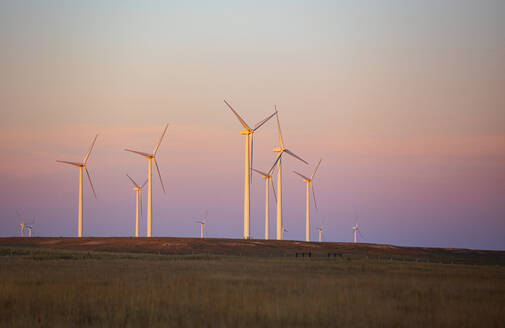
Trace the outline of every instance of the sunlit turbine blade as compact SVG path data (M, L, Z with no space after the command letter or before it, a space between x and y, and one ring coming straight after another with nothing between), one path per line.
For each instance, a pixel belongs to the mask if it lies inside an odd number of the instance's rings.
M148 180L147 178L145 182L143 183L145 184L142 184L141 188L140 186L141 189L147 184Z
M92 142L91 146L90 147L83 160L83 164L86 164L88 158L92 150L98 136L98 134L97 134Z
M275 115L276 115L275 111L274 113L270 115L261 121L256 124L253 130L254 131L255 131L261 127L263 125Z
M230 108L240 122L244 127L246 129L249 131L253 131L252 130L245 122L240 116L231 106L226 100L224 100L225 104Z
M160 181L162 188L164 192L165 193L166 193L163 182L161 176L157 162L155 158L153 158L157 171Z
M268 174L256 169L252 168L252 170L261 175L264 177L268 177L269 176Z
M139 187L133 179L127 174L126 175L130 180L135 187L139 188Z
M305 163L306 164L310 164L292 152L287 149L283 150L290 155Z
M66 161L56 160L56 162L67 164L73 165L79 167L83 166L82 165L81 163L73 162Z
M126 151L138 154L139 155L146 157L150 157L153 155L151 154L150 154L143 152L127 149L123 149Z
M311 187L314 201L314 204L317 211L318 209L318 208L315 195L314 187L312 182L310 183Z
M93 193L95 198L96 200L97 198L96 193L93 185L88 171L86 167L84 167L84 169L85 171L89 182Z
M305 180L310 181L311 179L295 171L292 172L298 175L304 179Z
M253 157L254 151L253 153L254 147L253 149L254 143L254 134L251 134L251 140L250 157L250 167L249 165L250 170L252 169L253 165ZM252 186L252 172L250 171L249 173L250 183Z
M280 125L279 116L278 112L275 104L275 110L277 122L279 138L280 146L282 148L284 148L284 146L282 134Z
M168 127L168 122L165 126L164 130L159 140L154 149L153 154L154 155L155 155L160 145L165 134Z
M315 168L315 169L312 175L311 174L311 178L312 180L315 175L322 161L322 159L320 159L320 160Z
M272 187L274 198L276 202L275 203L277 207L277 200L276 193L273 181L270 177L270 182Z
M271 175L271 174L274 169L276 165L280 159L283 153L284 152L281 152L274 163L272 167L269 171L269 175Z

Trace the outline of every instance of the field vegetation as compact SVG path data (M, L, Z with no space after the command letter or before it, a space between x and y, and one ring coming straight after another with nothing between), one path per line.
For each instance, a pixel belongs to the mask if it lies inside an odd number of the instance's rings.
M505 267L496 265L447 264L340 257L335 258L255 257L248 256L143 254L133 253L85 251L1 246L0 251L0 327L312 327L502 327L505 320Z

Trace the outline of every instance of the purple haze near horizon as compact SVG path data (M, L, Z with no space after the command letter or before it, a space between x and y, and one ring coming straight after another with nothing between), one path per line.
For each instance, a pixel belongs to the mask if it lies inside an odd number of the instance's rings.
M325 241L350 241L357 216L365 242L405 245L505 249L505 43L505 3L501 1L426 1L282 2L227 3L223 1L187 3L180 2L90 1L5 1L0 4L0 184L0 236L18 236L17 210L29 221L35 214L34 236L76 236L78 169L54 162L58 160L81 161L95 133L100 134L88 164L99 198L95 202L86 180L84 187L84 235L89 236L131 236L134 231L134 194L125 173L140 181L146 178L146 160L122 150L126 147L151 152L165 122L171 123L159 151L159 165L168 192L164 195L154 174L153 236L199 236L198 218L208 210L208 237L242 237L243 143L240 124L222 102L225 97L251 125L273 112L273 104L278 104L286 146L311 163L307 166L287 157L284 172L284 213L289 239L304 240L305 185L292 171L309 174L320 157L324 159L314 183L320 211L311 208L311 239L317 240L317 227L323 224ZM273 147L278 145L275 121L269 121L255 136L255 168L266 170L274 160ZM251 231L253 238L264 238L264 180L254 175L251 196ZM275 204L270 198L271 238L275 236ZM145 235L145 210L139 231Z

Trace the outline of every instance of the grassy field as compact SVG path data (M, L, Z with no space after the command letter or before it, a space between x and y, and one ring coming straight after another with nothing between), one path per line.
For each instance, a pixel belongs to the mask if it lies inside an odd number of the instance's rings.
M382 327L503 327L505 320L505 266L491 265L442 264L371 259L268 257L206 255L168 255L88 251L2 246L0 250L0 327L68 327L72 326L107 327Z

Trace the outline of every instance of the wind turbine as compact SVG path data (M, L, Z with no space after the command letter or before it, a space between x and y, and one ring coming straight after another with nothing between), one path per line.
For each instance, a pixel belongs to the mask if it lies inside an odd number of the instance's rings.
M126 174L134 186L133 189L136 193L136 211L135 232L135 237L139 237L139 199L140 201L140 215L142 215L142 202L141 191L148 181L146 180L142 186L140 186L127 174Z
M276 114L274 113L270 115L256 124L254 128L249 127L247 124L231 106L225 99L224 102L231 110L243 126L245 130L241 130L240 133L245 136L245 145L244 188L244 228L243 239L250 239L250 193L251 173L251 169L253 162L253 133L257 130L263 125L271 118Z
M148 198L147 219L147 237L151 237L152 227L152 161L155 164L158 174L163 191L165 194L165 190L161 176L155 156L165 134L168 127L167 123L164 128L163 132L158 142L155 146L152 154L150 154L143 152L127 149L123 150L134 153L144 157L148 160Z
M281 240L283 240L284 234L284 232L288 232L288 230L284 227L283 226L281 236Z
M357 243L357 234L358 232L360 236L362 236L357 223L356 222L355 226L353 226L354 239L354 243Z
M265 180L265 240L269 240L269 181L271 185L275 199L277 199L272 179L272 172L275 168L275 164L274 164L268 173L263 172L255 169L253 167L253 170L262 176Z
M28 237L32 237L33 224L35 224L35 216L34 216L32 221L30 223L26 223L25 225L28 230Z
M275 163L274 162L274 167L277 163L278 167L277 188L277 211L276 234L276 240L283 240L282 209L282 154L286 153L295 158L307 164L307 162L289 150L290 149L285 148L281 131L278 112L275 106L275 112L277 120L279 138L280 146L273 149L273 151L279 154Z
M322 160L322 158L318 163L313 173L310 178L307 177L295 171L293 172L296 174L300 176L306 184L306 241L309 242L310 240L310 198L309 194L310 196L309 186L311 190L312 188L312 193L316 210L317 210L317 206L314 189L313 184L313 179L317 171Z
M23 220L21 216L18 211L17 213L16 211L20 224L19 222L20 226L20 233L21 237L24 237L24 228L25 224L24 219Z
M79 167L79 192L78 215L78 237L82 237L83 227L83 183L82 179L83 175L83 171L85 171L87 177L93 193L95 199L97 198L89 173L86 167L86 163L92 150L98 136L96 135L88 151L84 157L82 163L57 160L57 162L72 165Z
M203 219L202 219L195 222L200 224L200 236L202 240L204 237L204 233L206 236L205 227L206 221L207 219L208 213L207 211Z
M322 235L323 229L322 227L318 227L317 229L318 233L318 242L322 242Z

